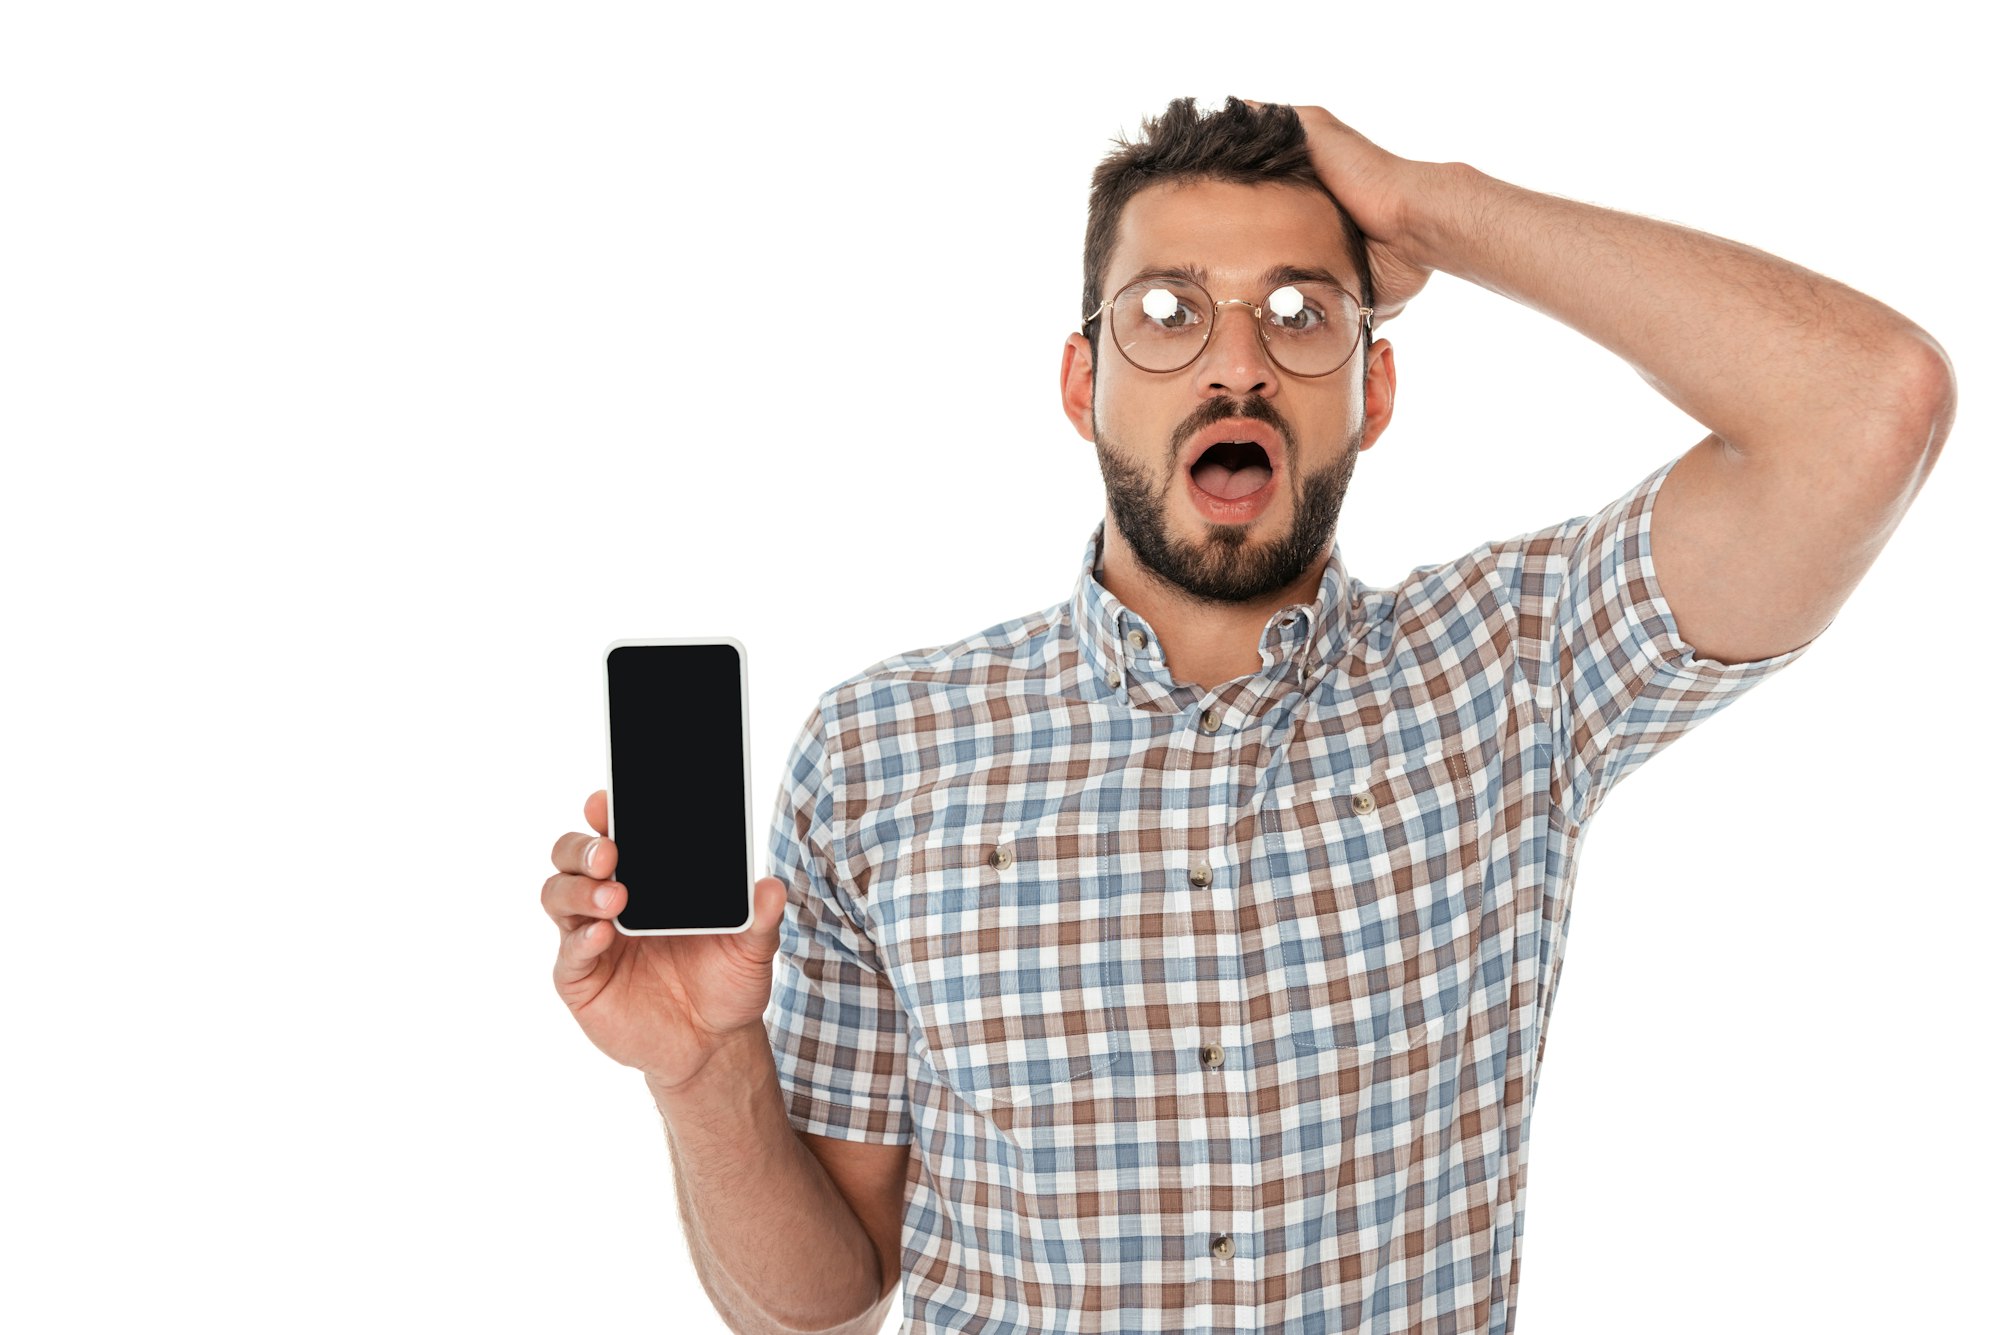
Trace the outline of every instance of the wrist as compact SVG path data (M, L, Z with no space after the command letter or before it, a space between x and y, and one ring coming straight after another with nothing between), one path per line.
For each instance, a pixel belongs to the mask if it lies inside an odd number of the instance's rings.
M660 1114L670 1122L693 1109L712 1105L717 1098L733 1099L754 1093L761 1082L767 1079L775 1086L775 1063L767 1032L761 1019L719 1037L700 1066L693 1073L671 1081L652 1071L643 1072Z
M1465 219L1477 210L1479 194L1497 183L1464 162L1412 162L1402 197L1401 238L1391 248L1411 262L1428 270L1454 273L1459 239L1466 234Z

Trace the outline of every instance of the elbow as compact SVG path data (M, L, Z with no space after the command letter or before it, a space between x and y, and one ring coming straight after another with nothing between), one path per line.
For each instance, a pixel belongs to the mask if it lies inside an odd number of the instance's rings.
M891 1291L879 1293L872 1305L855 1316L828 1326L810 1318L785 1319L778 1315L767 1315L757 1328L757 1335L878 1335L883 1325L894 1290L893 1285ZM870 1272L870 1293L879 1292L879 1274ZM796 1319L804 1319L808 1324L796 1324Z
M1894 423L1894 444L1902 455L1926 472L1949 432L1956 411L1956 379L1953 365L1941 345L1929 333L1913 326L1900 354L1893 380L1890 420Z
M766 1335L879 1335L886 1317L891 1295L884 1294L870 1309L849 1320L830 1327L801 1327L779 1324L766 1328Z

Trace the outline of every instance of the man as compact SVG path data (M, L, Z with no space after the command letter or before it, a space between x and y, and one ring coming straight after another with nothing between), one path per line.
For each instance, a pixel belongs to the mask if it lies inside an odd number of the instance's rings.
M753 930L739 937L623 938L598 923L622 902L606 840L565 835L543 901L565 930L556 983L595 1042L646 1074L669 1132L684 1220L705 1285L736 1330L877 1329L899 1279L908 1331L1507 1331L1515 1315L1528 1121L1562 956L1578 841L1605 796L1633 767L1803 653L1871 565L1933 464L1954 412L1951 366L1929 336L1875 301L1761 252L1689 230L1521 190L1470 168L1395 158L1319 109L1230 102L1207 116L1182 99L1095 172L1086 234L1084 323L1062 352L1062 406L1101 460L1108 502L1069 600L948 646L887 659L823 694L790 756ZM1712 433L1604 508L1369 589L1347 575L1333 533L1353 463L1389 426L1397 383L1392 347L1376 333L1436 271L1452 272L1554 316L1622 356Z

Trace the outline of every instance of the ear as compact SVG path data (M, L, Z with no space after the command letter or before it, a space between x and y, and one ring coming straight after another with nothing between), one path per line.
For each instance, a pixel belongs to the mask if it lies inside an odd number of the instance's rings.
M1061 364L1061 395L1064 411L1083 440L1094 442L1093 406L1094 368L1090 344L1081 333L1071 333L1066 337Z
M1365 450L1371 447L1387 427L1392 417L1396 385L1396 373L1392 346L1387 339L1376 338L1371 343L1364 369L1364 429L1360 449Z

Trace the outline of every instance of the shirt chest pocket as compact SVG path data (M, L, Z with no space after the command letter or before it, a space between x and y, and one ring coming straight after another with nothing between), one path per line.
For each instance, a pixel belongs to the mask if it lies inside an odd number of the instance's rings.
M1292 1015L1291 1046L1303 1050L1407 1050L1440 1036L1461 1017L1470 994L1482 913L1484 821L1476 781L1487 760L1479 747L1394 759L1366 772L1298 782L1274 792L1261 813L1259 834L1277 908Z
M1127 975L1122 920L1106 860L1107 838L1090 819L1072 816L1045 828L959 827L911 847L896 878L891 969L924 1057L951 1090L1008 1134L1065 1120L1068 1106L1092 1096L1092 1077L1112 1069L1124 1053L1121 997Z

